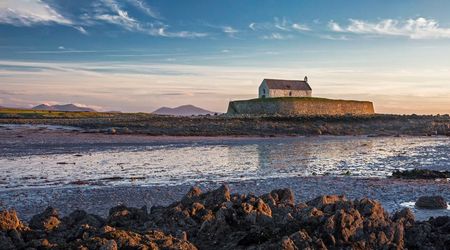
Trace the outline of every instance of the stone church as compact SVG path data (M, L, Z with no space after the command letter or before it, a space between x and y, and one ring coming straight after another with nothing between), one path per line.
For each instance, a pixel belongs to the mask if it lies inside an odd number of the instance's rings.
M259 98L264 98L285 97L312 97L312 90L308 82L308 78L305 76L304 80L292 80L270 79L264 79L259 87Z

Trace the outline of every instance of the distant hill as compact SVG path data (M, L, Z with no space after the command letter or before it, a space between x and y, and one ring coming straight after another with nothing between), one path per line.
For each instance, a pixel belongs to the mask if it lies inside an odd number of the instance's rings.
M84 107L80 107L73 104L57 105L52 105L42 104L31 108L34 110L39 110L58 111L64 111L83 112L96 112L96 110L90 108Z
M184 116L201 115L205 115L209 114L212 115L216 113L216 112L209 111L192 105L185 105L173 108L166 107L162 107L151 113L154 114L163 115Z

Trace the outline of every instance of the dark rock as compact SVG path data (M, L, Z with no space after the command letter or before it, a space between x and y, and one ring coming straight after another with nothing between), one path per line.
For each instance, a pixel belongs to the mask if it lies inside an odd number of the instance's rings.
M333 205L337 203L338 202L347 201L346 197L341 195L324 195L326 196L321 196L314 199L308 202L307 201L307 205L315 207L319 209L321 209L328 205Z
M110 209L109 214L107 221L108 225L116 227L131 227L135 226L136 227L141 225L148 220L147 208L145 207L141 208L137 208L127 207L123 205L119 205L121 206L114 207Z
M379 202L367 198L352 201L337 195L321 196L306 203L294 204L292 191L288 189L281 189L259 196L252 194L230 194L228 187L223 186L218 189L203 193L199 188L193 188L181 200L166 207L153 207L148 214L146 208L132 208L124 206L118 206L111 209L107 220L78 209L60 221L55 209L49 208L42 213L34 216L30 222L31 229L23 226L14 212L2 212L5 229L0 231L0 249L102 249L106 250L125 249L259 249L411 249L447 249L450 244L450 217L436 217L423 222L416 222L410 209L404 209L395 213L390 217Z
M51 207L48 207L43 213L39 214L36 215L32 217L29 224L32 229L50 231L58 227L61 222L59 219L59 216L57 210Z
M278 206L282 204L284 205L288 205L293 206L295 201L294 198L294 194L291 189L279 189L271 191L269 194L264 195L261 197L264 201L270 205L274 206Z
M415 206L419 208L428 209L446 209L447 207L447 203L443 197L441 196L422 196L416 201Z
M200 195L200 197L203 201L205 206L209 207L214 206L216 206L222 204L222 203L230 200L230 191L228 186L226 185L222 185L221 187L213 191L206 193Z
M407 229L405 233L405 247L409 249L418 249L422 250L435 249L449 249L450 243L450 217L447 216L443 217L432 218L427 221L420 222L416 222L414 226Z
M5 234L4 232L0 232L0 249L5 250L12 250L17 249L13 243L12 239Z
M394 213L393 217L392 215L392 220L396 222L402 223L408 228L414 225L415 220L415 216L413 212L409 208L405 208L401 210Z
M105 223L104 219L96 215L89 214L82 210L76 210L70 214L62 219L63 223L70 228L73 227L78 227L84 224L87 224L94 227L98 228L102 227Z
M406 179L435 179L450 178L450 171L438 171L434 170L418 169L412 169L414 170L409 170L401 171L397 170L393 172L392 176L393 178Z

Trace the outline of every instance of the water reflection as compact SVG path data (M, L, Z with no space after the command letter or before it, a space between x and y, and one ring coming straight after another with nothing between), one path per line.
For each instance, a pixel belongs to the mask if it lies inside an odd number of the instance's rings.
M255 139L210 143L184 144L170 144L146 146L138 145L86 152L81 151L77 154L63 154L33 155L18 157L0 157L0 189L27 187L86 185L168 185L184 183L193 183L205 181L233 181L279 177L319 175L348 175L356 177L384 177L391 174L394 169L403 169L416 167L440 170L450 170L450 142L449 138L430 138L426 137L396 138L334 137L297 137L295 138Z
M342 140L337 138L325 140L320 140L308 138L294 138L283 142L271 143L261 143L257 145L259 172L263 174L274 170L291 173L294 172L298 175L311 175L348 174L359 175L365 166L364 164L371 161L375 161L374 156L376 152L372 141L365 139L365 140L349 138ZM348 170L353 170L353 174ZM385 173L379 173L381 176Z

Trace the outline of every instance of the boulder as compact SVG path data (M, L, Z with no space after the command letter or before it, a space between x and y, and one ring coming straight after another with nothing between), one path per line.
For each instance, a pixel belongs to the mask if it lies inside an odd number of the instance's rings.
M58 227L61 222L59 219L59 216L57 210L51 207L48 207L45 211L40 214L34 215L31 219L29 224L32 229L50 231Z
M334 204L338 202L345 201L347 201L346 197L342 195L323 195L325 196L320 196L308 202L307 201L307 205L315 207L319 209L321 209L325 207L327 205Z
M13 230L17 229L20 225L20 221L17 216L16 212L13 210L7 211L9 210L4 210L0 212L0 231L6 231Z
M294 194L292 190L287 188L285 189L279 189L271 191L270 193L262 196L261 197L265 202L271 206L286 205L293 206L294 204Z
M105 224L105 220L99 216L90 214L82 210L75 210L66 217L62 218L63 223L70 228L73 227L78 227L84 224L87 224L93 227L99 228L103 226Z
M212 207L217 206L223 203L224 202L230 201L230 191L228 186L226 185L222 185L221 187L213 191L205 193L201 195L200 196L203 201L204 205L207 207Z
M441 196L422 196L416 201L415 206L419 208L426 209L446 209L448 205L444 198Z
M413 212L409 208L405 208L401 210L394 213L393 217L392 215L392 220L396 222L400 222L404 224L408 228L414 225L415 221L415 216Z
M142 224L148 220L147 208L145 206L141 208L136 208L128 207L121 205L111 208L109 212L109 216L107 220L108 225L119 227L128 227L137 226Z

